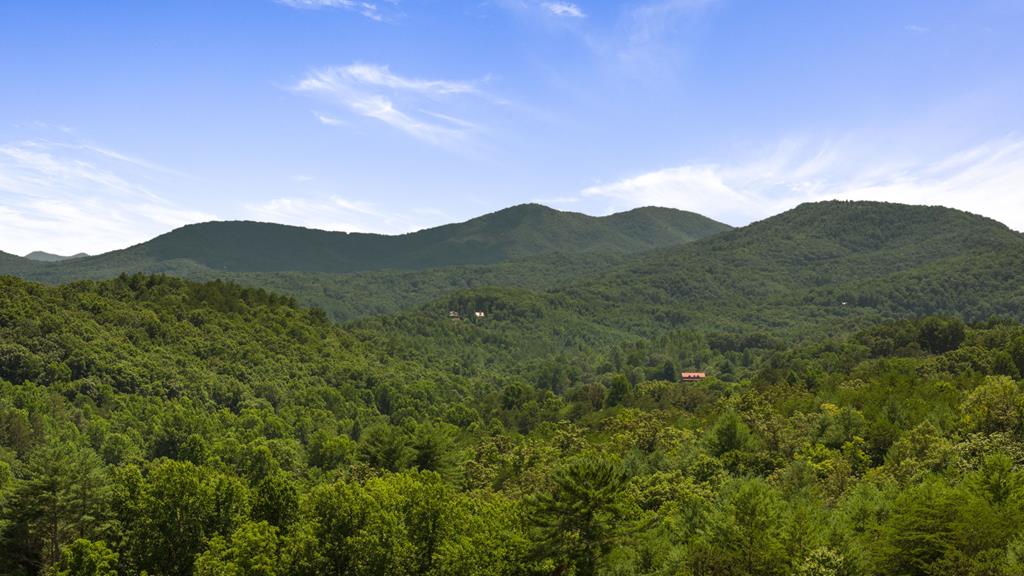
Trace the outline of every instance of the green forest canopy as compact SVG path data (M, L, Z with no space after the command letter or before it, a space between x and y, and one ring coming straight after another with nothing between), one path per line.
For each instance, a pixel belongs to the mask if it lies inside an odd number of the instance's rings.
M51 287L3 278L0 293L0 484L3 496L1 568L8 574L609 574L1011 574L1020 569L1024 523L1024 399L1018 385L1024 365L1024 326L1007 320L973 324L939 316L885 323L845 338L798 346L681 332L555 357L517 375L484 369L468 375L399 357L377 346L384 336L342 328L282 297L221 282L198 284L168 278L137 276ZM674 376L679 367L726 368L728 377L681 384Z

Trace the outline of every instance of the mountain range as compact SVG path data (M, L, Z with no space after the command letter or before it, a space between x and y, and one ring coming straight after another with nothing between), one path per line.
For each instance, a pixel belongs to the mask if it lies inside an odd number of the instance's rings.
M733 339L735 350L840 337L888 320L931 315L951 316L974 322L999 317L1021 321L1024 314L1024 236L995 221L948 208L865 202L810 203L754 224L683 245L661 248L639 254L597 273L586 274L547 290L486 287L453 292L416 310L361 321L368 329L392 334L392 349L428 350L438 356L435 342L445 342L444 348L463 351L460 363L481 367L499 365L509 371L531 359L578 352L685 330ZM454 324L444 320L445 310L464 312L480 310L488 314L488 321Z
M492 285L546 289L590 273L606 270L629 256L655 248L689 242L730 230L729 226L690 212L651 207L600 217L559 211L533 203L509 208L464 222L397 236L335 232L256 222L212 222L185 226L135 246L87 258L45 263L0 253L0 273L49 283L110 278L125 273L164 274L202 281L223 279L291 294L304 303L321 307L340 320L392 312L429 301L453 290Z
M225 279L292 295L301 302L323 308L340 321L402 312L433 315L439 309L478 298L493 299L496 288L526 290L527 296L501 296L544 301L550 310L561 309L584 324L646 335L679 325L779 330L812 324L840 331L869 319L936 313L979 319L995 315L1022 317L1024 294L1018 289L1024 268L1024 236L995 221L948 208L879 203L831 201L807 204L737 230L697 214L662 208L643 208L599 218L532 204L516 206L464 222L397 236L332 232L257 222L215 222L186 226L130 248L91 257L44 263L7 255L0 256L0 272L51 283L112 277L122 273L161 273L199 280Z
M375 270L415 270L456 265L482 265L552 253L574 254L579 253L627 254L698 239L727 230L731 227L696 214L671 209L648 207L602 217L559 211L536 204L523 204L463 222L396 236L325 231L278 224L244 221L209 222L184 226L146 242L128 248L77 261L74 266L51 267L36 266L36 273L42 276L90 276L107 271L137 270L197 266L221 272L311 272L335 274Z

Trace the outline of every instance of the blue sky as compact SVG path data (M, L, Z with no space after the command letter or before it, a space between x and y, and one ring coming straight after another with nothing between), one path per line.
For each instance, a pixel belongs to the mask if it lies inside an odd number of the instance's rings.
M738 226L808 201L829 198L872 199L952 206L991 216L1024 231L1024 0L822 2L818 1L656 0L625 2L518 0L211 0L173 2L9 0L0 5L0 250L20 254L33 250L96 253L136 243L186 223L214 219L255 219L339 230L399 233L467 218L531 200L596 215L652 204L693 210Z

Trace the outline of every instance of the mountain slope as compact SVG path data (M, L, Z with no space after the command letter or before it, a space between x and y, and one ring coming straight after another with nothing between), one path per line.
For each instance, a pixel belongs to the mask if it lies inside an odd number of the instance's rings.
M108 276L123 271L154 271L187 267L186 261L220 272L309 272L334 273L390 269L413 270L456 265L488 264L556 252L625 254L698 239L730 229L725 225L692 213L656 208L639 209L609 217L595 217L559 211L537 205L521 205L464 222L397 236L322 231L284 225L252 222L213 222L186 226L127 249L53 266L44 272L54 279Z
M449 345L482 366L514 366L546 349L550 355L593 348L595 339L604 344L684 330L717 333L745 342L736 351L752 346L749 342L812 340L825 336L846 334L882 320L940 313L976 321L999 315L1024 320L1024 237L997 222L951 209L864 202L826 202L806 205L749 226L689 244L650 251L630 259L610 271L544 292L498 291L487 289L461 291L401 317L364 321L367 326L381 327L409 349L428 349L430 340L463 342L461 346ZM451 323L443 317L448 309L486 311L487 321ZM506 343L530 341L530 350L517 351Z
M145 254L156 260L189 259L218 270L260 272L281 271L329 272L334 273L386 269L421 269L452 265L487 264L552 252L572 253L583 252L629 253L660 246L688 241L726 230L726 226L694 214L656 209L641 209L612 218L599 218L557 211L538 205L521 205L458 224L452 224L399 236L326 232L272 224L229 222L194 225L180 229L143 245ZM637 222L645 220L659 225L654 234Z
M492 285L544 290L577 281L584 276L606 272L635 252L691 241L728 230L728 226L696 214L663 208L642 208L605 217L595 217L524 204L467 221L400 236L340 233L254 222L215 222L186 226L137 246L97 256L51 263L37 262L14 256L0 260L0 273L51 283L114 277L123 273L163 274L204 281L225 278L251 287L264 287L294 296L302 303L324 308L334 319L344 321L372 314L387 314L423 304L455 290Z
M4 252L0 251L0 265L8 266L12 266L16 264L19 260L22 260L22 258L18 256Z
M44 267L43 263L31 260L26 258L0 251L0 274L18 276L28 276Z
M722 315L726 308L741 316L759 315L767 322L770 310L808 306L824 314L848 315L850 309L895 316L911 314L948 313L975 319L997 314L1017 316L1024 314L1024 297L1019 288L1024 275L1024 237L996 221L952 209L871 202L826 202L809 204L727 234L687 246L655 250L607 278L582 287L580 294L609 308L632 307L656 311L672 324L693 316Z

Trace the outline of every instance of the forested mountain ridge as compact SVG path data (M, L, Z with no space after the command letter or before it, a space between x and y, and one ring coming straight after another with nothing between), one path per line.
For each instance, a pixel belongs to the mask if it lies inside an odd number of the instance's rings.
M790 311L837 317L862 314L892 316L942 313L980 320L997 314L1022 318L1024 311L1024 236L995 221L952 209L869 202L824 202L809 204L722 235L686 245L654 250L640 255L614 272L554 291L560 296L584 304L595 317L620 315L647 318L666 326L684 324L687 320L736 319L748 325L781 326Z
M727 226L695 214L663 208L643 208L599 218L555 210L535 204L517 206L465 222L400 236L348 234L253 222L218 222L187 226L134 247L88 258L46 264L14 256L0 257L0 272L38 281L57 283L85 279L106 279L125 273L163 274L203 281L222 279L293 295L302 303L324 309L335 320L346 321L365 316L388 314L418 306L455 290L486 286L548 289L611 269L634 253L655 247L691 241L728 230ZM366 271L338 273L352 268Z
M1018 288L1024 280L1024 236L993 220L952 209L873 202L830 201L805 205L721 236L685 246L656 250L644 255L612 275L568 289L583 300L596 299L604 306L640 309L673 323L691 317L708 317L743 311L748 323L756 321L769 326L785 319L786 309L817 308L817 313L839 317L862 313L896 316L944 313L980 320L997 314L1024 318L1024 293Z
M756 326L773 331L834 324L836 333L885 318L934 313L956 314L975 320L997 314L1019 317L1024 301L1019 290L1024 237L997 222L951 209L866 202L825 202L810 204L745 227L715 234L719 226L694 215L658 209L643 209L597 219L529 204L428 232L431 247L445 245L457 231L462 240L485 237L490 229L525 239L536 229L555 228L572 237L569 248L587 245L593 251L549 253L483 265L445 266L420 270L385 270L343 274L316 272L233 272L204 266L191 259L151 260L129 250L71 262L40 264L12 256L0 262L0 272L48 282L109 277L122 272L162 273L205 281L220 278L290 294L303 303L324 308L335 320L346 321L367 316L386 315L430 303L429 314L444 306L449 294L464 294L471 301L473 290L489 286L523 288L571 302L571 308L589 319L625 332L649 335L666 328L685 325L740 329ZM688 244L678 244L632 254L587 239L564 221L613 223L620 231L639 226L628 234L647 243L673 242L680 228L662 229L666 216L675 223L696 219L697 224L682 227L712 235ZM289 233L333 234L281 227ZM543 250L552 246L535 242L532 249Z
M690 241L728 230L728 226L693 213L661 208L642 208L606 217L595 217L560 211L534 204L516 206L467 221L396 236L325 231L278 224L243 221L212 222L188 225L126 249L79 260L42 265L32 271L39 280L65 280L143 271L151 272L189 262L217 273L317 272L333 274L374 270L415 270L445 266L492 264L551 253L594 253L627 254L662 246Z
M486 288L455 292L416 311L359 322L392 335L399 349L434 350L433 341L451 342L444 351L461 355L460 364L479 367L499 363L509 371L537 360L538 350L547 350L549 355L577 351L599 341L606 343L656 335L679 328L737 335L761 341L804 341L847 334L885 320L941 313L976 321L998 315L1024 321L1024 237L995 221L946 208L863 202L826 202L809 204L749 226L689 244L650 251L631 258L612 269L545 291L514 291ZM444 315L449 309L495 311L486 322L449 323Z
M20 262L25 260L27 260L23 258L16 255L0 251L0 265L4 266L6 271L7 269L16 265Z
M1024 396L1018 383L1024 370L1024 326L1007 320L967 325L956 319L935 317L881 324L846 338L760 349L754 343L682 330L620 345L599 345L519 376L490 368L472 376L427 366L380 346L381 334L342 328L283 297L222 282L200 284L162 277L130 276L54 287L0 278L0 574L6 575L372 575L677 574L907 576L950 574L1014 576L1024 569ZM708 369L712 377L696 384L676 381L678 367ZM735 361L730 375L711 369Z

